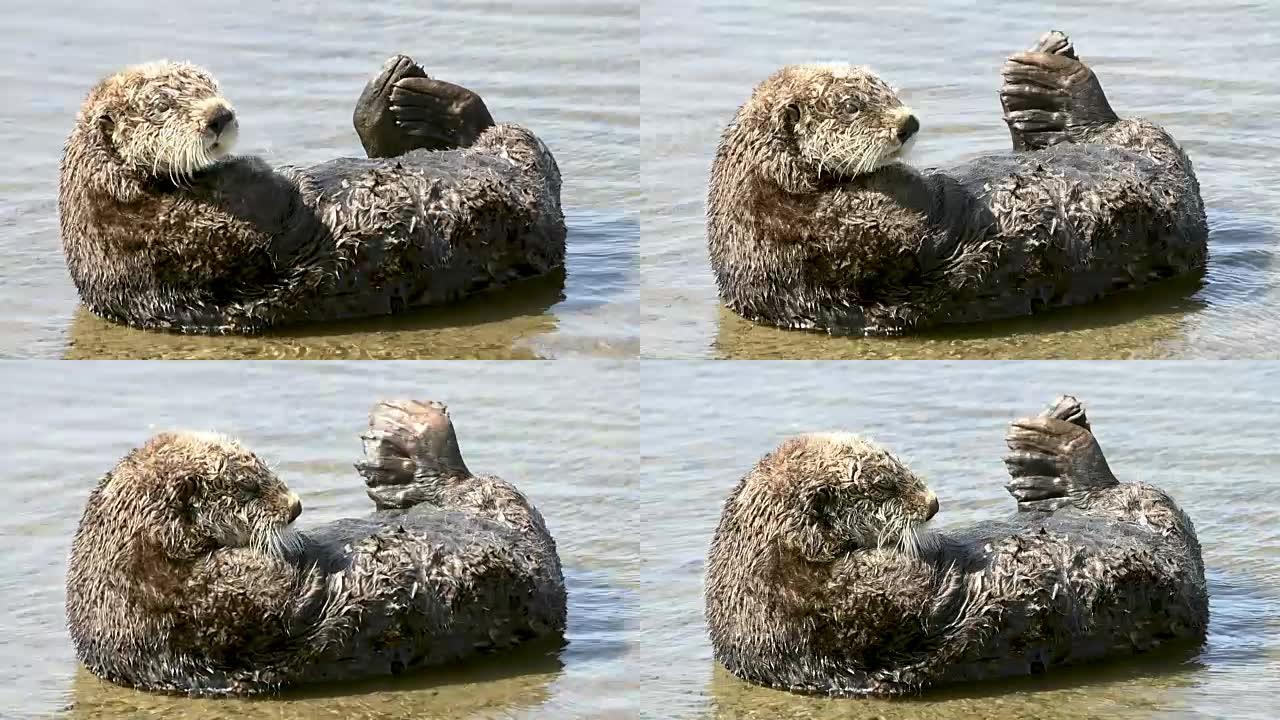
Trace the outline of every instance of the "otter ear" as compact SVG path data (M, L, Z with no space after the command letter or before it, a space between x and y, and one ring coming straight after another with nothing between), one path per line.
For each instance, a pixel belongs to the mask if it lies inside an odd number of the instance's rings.
M796 103L792 102L783 104L776 109L773 114L772 121L775 133L786 135L790 135L794 130L796 125L800 119L800 112L799 107Z
M196 518L200 510L198 499L200 495L198 491L199 478L195 475L185 473L170 478L166 490L166 499L168 503L168 520L153 528L153 537L169 557L178 560L192 560L214 549L217 545L195 527Z
M174 523L185 526L194 522L198 507L192 503L197 494L195 491L198 480L193 474L181 473L164 479L164 504L169 519Z
M809 514L816 523L825 529L831 529L834 525L837 501L834 489L825 485L817 488L808 494L806 501L806 506Z
M800 553L807 559L813 562L831 562L844 552L852 549L851 544L847 542L839 526L839 515L838 500L834 489L827 486L820 486L804 493L800 502L801 514L798 531L795 537L795 543Z
M109 112L104 110L98 114L95 120L95 125L105 141L110 145L113 140L113 135L115 127L115 122L113 117Z

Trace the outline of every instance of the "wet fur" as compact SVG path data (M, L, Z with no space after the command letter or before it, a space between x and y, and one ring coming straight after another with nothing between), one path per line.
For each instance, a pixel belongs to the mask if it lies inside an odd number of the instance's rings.
M1016 469L1010 488L1036 485L1035 495L1016 491L1021 511L1014 517L941 533L923 529L925 484L884 448L848 435L807 435L787 440L746 475L727 499L710 551L706 574L706 612L715 657L737 676L755 683L794 691L835 695L898 695L952 682L1033 674L1061 666L1150 650L1179 640L1203 640L1209 616L1201 552L1191 521L1163 491L1145 484L1115 482L1105 467L1091 434L1076 424L1051 464L1061 472L1030 480ZM1011 460L1050 474L1045 457L1021 451L1048 437L1014 425ZM1026 421L1060 430L1066 420L1043 417Z
M206 109L212 104L229 107L208 72L188 64L163 62L132 67L103 80L86 97L64 148L59 198L64 256L82 300L96 315L136 327L196 333L254 333L292 323L384 314L452 300L524 277L546 273L563 265L565 229L560 204L560 175L552 154L531 132L510 124L491 126L469 147L438 151L417 150L386 160L340 159L307 168L272 168L258 158L214 155L199 149Z
M902 105L892 90L866 68L825 65L786 66L757 86L722 135L711 170L707 212L708 250L722 302L749 320L790 328L817 329L836 334L893 335L941 324L991 320L1095 300L1106 294L1203 269L1207 256L1207 230L1199 188L1189 159L1164 129L1142 119L1099 118L1084 101L1106 104L1100 86L1073 111L1091 122L1072 131L1068 142L1012 154L985 156L952 168L917 170L902 162L890 132ZM1038 147L1022 141L1015 130L1015 146Z
M380 501L374 514L299 531L290 526L290 491L260 459L227 437L165 432L125 457L92 491L72 546L67 575L66 604L68 624L78 657L93 673L111 682L147 690L205 695L254 695L298 684L396 674L506 648L534 638L562 633L565 621L565 589L554 542L541 517L518 490L497 477L469 474L452 440L456 466L442 467L435 436L454 433L442 405L404 402L379 405L372 414L366 458L357 466L370 482L370 494L409 491L414 499L393 508ZM416 426L385 431L387 417L427 419ZM390 477L378 469L393 464L402 471Z

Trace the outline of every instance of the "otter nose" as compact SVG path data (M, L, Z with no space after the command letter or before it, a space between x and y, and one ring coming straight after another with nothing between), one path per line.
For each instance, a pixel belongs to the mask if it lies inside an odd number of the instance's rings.
M294 493L290 493L289 500L289 522L292 522L298 518L302 511L302 504L300 498Z
M930 519L936 515L939 510L939 502L937 496L930 490L928 498L928 509L925 520Z
M899 142L904 143L918 131L920 127L918 120L914 115L908 115L906 119L900 124L897 134Z
M234 113L229 109L225 107L218 107L207 121L207 128L216 135L222 133L235 119Z

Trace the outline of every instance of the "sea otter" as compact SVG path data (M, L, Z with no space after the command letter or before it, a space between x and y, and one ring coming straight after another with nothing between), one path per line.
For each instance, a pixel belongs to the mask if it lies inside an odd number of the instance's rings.
M128 454L92 491L72 545L66 583L66 617L78 657L97 677L139 689L197 695L253 695L300 684L398 674L503 649L531 639L563 633L567 598L555 544L540 514L514 486L492 475L473 475L464 464L450 418L443 404L402 401L376 405L364 436L365 458L356 465L378 510L365 518L341 520L304 531L292 529L302 503L259 457L228 437L196 433L162 433Z
M991 320L1092 301L1106 294L1203 269L1207 253L1207 228L1199 187L1189 159L1165 130L1145 120L1117 118L1091 69L1081 63L1065 34L1051 31L1030 50L1008 58L1000 98L1016 153L984 156L947 170L915 169L899 160L921 123L886 84L865 68L840 65L786 66L760 84L723 133L711 170L707 210L708 248L721 299L732 311L755 322L841 334L895 335L940 324Z
M1146 651L1181 640L1204 641L1208 619L1208 600L1200 547L1191 521L1165 492L1144 483L1119 483L1111 472L1078 401L1064 396L1040 416L1013 421L1008 436L1009 490L1020 503L1017 516L940 533L921 527L939 510L938 498L899 459L875 444L848 434L814 434L789 439L750 470L728 498L710 549L706 573L705 607L715 657L740 679L781 689L842 696L903 694L946 683L1040 673L1061 666Z
M137 327L195 333L254 333L292 323L378 315L451 300L564 266L565 225L560 205L560 174L552 154L533 133L512 124L495 124L482 100L469 90L430 77L407 56L393 56L368 84L356 106L354 121L367 154L373 159L338 159L307 168L271 167L257 157L229 155L239 130L237 116L210 73L194 65L164 61L130 67L101 81L86 97L64 148L58 203L66 263L84 304L103 318Z

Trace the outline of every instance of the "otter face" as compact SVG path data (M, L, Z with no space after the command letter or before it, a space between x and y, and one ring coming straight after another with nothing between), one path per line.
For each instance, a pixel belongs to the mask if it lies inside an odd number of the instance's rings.
M228 156L238 136L238 123L232 105L219 94L217 83L209 73L194 65L161 61L131 67L106 79L92 91L78 119L83 131L100 133L102 140L126 166L138 173L175 178L188 176Z
M222 547L249 547L281 558L296 545L297 538L288 528L302 511L300 499L255 455L228 437L206 433L162 433L123 460L102 492L105 497L125 505L112 510L148 515L152 518L147 525L171 557L187 558Z
M825 561L854 549L889 548L917 557L921 549L918 528L938 512L938 498L906 465L881 446L847 433L808 434L787 441L761 463L757 481L764 480L770 487L770 502L783 503L786 528L781 535L810 560Z
M757 89L757 96L763 95L794 136L794 147L802 163L820 175L825 173L848 178L871 172L892 162L906 151L919 128L919 122L888 85L866 68L836 64L791 65L778 72Z

